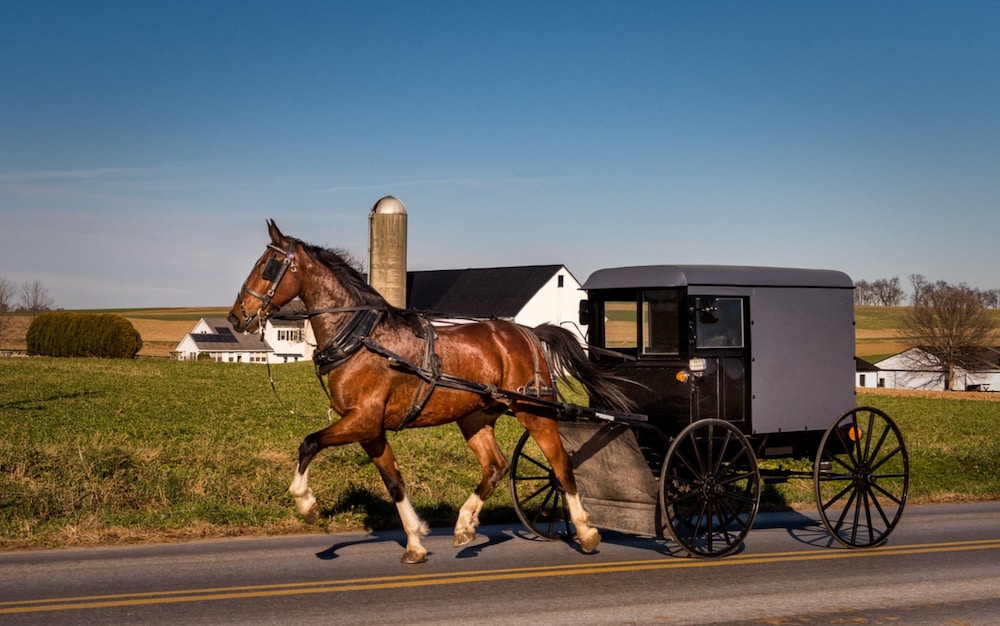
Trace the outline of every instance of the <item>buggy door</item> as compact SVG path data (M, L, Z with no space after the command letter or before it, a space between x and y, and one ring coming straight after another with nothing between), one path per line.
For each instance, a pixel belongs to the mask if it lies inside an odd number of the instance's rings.
M703 362L704 368L694 389L695 398L692 403L692 420L716 418L736 423L749 422L749 364L748 298L737 296L698 295L689 297L691 351L692 357ZM749 432L749 423L740 428L745 432Z

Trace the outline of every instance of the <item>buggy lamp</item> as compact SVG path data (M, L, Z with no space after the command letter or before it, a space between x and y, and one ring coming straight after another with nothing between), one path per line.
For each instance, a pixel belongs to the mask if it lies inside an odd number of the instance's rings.
M675 375L676 380L681 383L685 383L698 376L702 372L708 367L704 358L696 358L689 361L688 369L678 371Z

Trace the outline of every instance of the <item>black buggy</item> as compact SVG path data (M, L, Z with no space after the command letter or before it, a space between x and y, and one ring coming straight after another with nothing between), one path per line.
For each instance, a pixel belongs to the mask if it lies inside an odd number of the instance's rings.
M602 411L599 398L590 398L594 411L559 418L563 442L571 455L580 493L594 525L608 529L672 538L688 552L700 556L723 556L738 549L753 523L759 507L763 483L812 476L821 522L836 540L849 547L871 547L884 543L901 518L909 485L909 463L901 433L893 420L879 409L855 406L853 283L847 275L835 271L733 266L639 266L598 270L581 286L588 296L580 305L580 323L587 325L591 359L621 363L620 374L636 382L627 392L640 407L638 416ZM560 488L547 463L526 433L514 450L509 482L516 512L529 530L542 537L555 538L573 534ZM812 471L759 467L758 459L812 460Z

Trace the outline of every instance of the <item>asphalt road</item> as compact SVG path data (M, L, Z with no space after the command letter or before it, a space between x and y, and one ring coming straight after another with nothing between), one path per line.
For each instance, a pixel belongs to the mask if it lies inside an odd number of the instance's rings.
M887 545L871 550L849 550L832 544L815 518L796 514L762 514L740 553L720 559L704 560L686 557L671 542L608 532L597 554L583 555L569 544L528 540L520 527L490 526L469 546L453 549L449 529L436 529L428 539L429 561L420 565L401 565L403 536L398 532L301 536L132 547L0 553L0 624L279 624L296 623L345 624L431 623L444 624L625 624L636 623L675 624L744 623L771 624L1000 624L1000 503L910 507Z

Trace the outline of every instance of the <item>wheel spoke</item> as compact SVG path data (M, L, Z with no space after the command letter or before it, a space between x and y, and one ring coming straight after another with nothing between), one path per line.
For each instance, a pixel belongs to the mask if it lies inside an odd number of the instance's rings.
M529 462L538 468L546 472L546 478L549 471L549 465L545 462L540 461L530 455L526 454L522 452L521 459Z
M849 497L847 503L844 508L834 527L835 529L835 534L840 532L844 522L848 515L851 511L857 496L857 492L854 490L849 490Z

